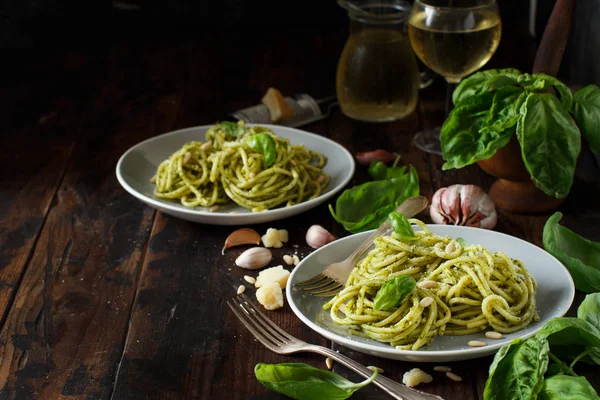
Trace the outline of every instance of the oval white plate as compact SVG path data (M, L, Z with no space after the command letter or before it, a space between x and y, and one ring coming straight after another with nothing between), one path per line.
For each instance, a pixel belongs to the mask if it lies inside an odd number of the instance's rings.
M186 208L176 200L160 199L153 196L154 185L150 181L160 163L188 141L205 141L205 133L212 125L193 127L175 131L151 138L134 146L121 156L116 168L116 172L119 183L131 194L148 205L178 218L195 222L219 225L237 225L262 223L286 218L306 211L324 202L343 188L352 178L355 168L353 157L344 147L333 141L324 137L297 129L267 124L259 124L270 129L278 136L289 139L292 144L301 144L314 151L318 151L327 157L327 163L323 169L331 178L328 186L319 197L289 207L285 207L254 213L233 203L221 206L219 211L210 213L207 207Z
M487 339L484 332L462 336L441 336L436 338L431 346L415 351L396 349L387 344L349 334L347 328L335 324L331 319L328 311L322 310L322 304L328 300L311 295L294 285L316 275L331 263L343 260L366 238L370 232L364 232L335 241L315 251L305 258L301 262L293 271L287 283L286 295L293 312L309 327L332 341L361 352L385 358L419 362L435 362L464 360L481 357L495 353L501 346L518 337L525 338L532 336L551 318L563 316L568 310L573 300L575 291L572 278L564 266L554 257L542 249L528 242L505 234L483 229L442 225L427 225L431 231L442 236L461 237L469 243L480 244L492 251L501 251L513 258L519 258L538 282L538 291L536 297L540 320L518 332L506 335L500 340ZM489 344L484 347L471 347L466 344L470 340L481 340Z

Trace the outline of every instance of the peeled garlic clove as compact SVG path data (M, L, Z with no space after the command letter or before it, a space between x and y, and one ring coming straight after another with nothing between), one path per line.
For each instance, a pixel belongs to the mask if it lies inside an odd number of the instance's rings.
M259 234L255 230L248 228L241 228L231 233L227 238L225 242L224 246L222 250L222 254L224 254L226 249L236 246L246 244L252 244L259 245L261 239Z
M235 261L236 265L242 268L253 270L262 268L268 265L272 258L272 254L270 250L266 248L260 247L255 247L247 250L242 253Z
M306 241L309 246L316 249L325 245L326 244L336 240L336 237L334 236L328 231L319 225L313 225L307 230L306 237Z
M464 225L488 229L492 229L497 224L497 216L495 205L488 195L480 187L473 185L453 185L446 188L441 188L434 194L430 211L431 218L435 223L442 224Z
M386 150L380 149L370 151L357 153L357 158L360 164L365 166L369 166L373 161L380 161L384 163L388 163L396 158L396 154L390 152Z

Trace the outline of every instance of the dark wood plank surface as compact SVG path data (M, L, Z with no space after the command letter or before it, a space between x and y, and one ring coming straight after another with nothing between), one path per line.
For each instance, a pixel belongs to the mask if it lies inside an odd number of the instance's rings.
M214 123L229 111L257 103L268 87L275 86L287 94L305 92L320 98L335 93L335 65L347 35L344 27L310 34L302 29L290 28L275 36L261 31L225 30L182 37L115 36L102 46L65 52L48 59L48 76L39 75L34 84L17 83L3 90L2 105L13 111L2 137L0 200L0 399L77 398L87 399L190 398L215 399L279 399L284 397L269 391L254 378L255 363L306 362L324 369L324 357L311 354L279 356L266 349L238 322L225 304L248 273L233 265L242 249L233 249L221 256L223 240L235 227L194 224L154 211L127 194L118 184L114 170L119 156L137 142L173 129ZM422 192L430 198L438 188L456 183L475 183L487 190L494 180L475 166L443 172L441 158L419 152L410 141L417 131L440 124L444 116L444 83L438 79L432 86L421 91L419 108L404 120L386 124L371 124L350 120L337 109L330 118L303 128L335 140L353 153L382 147L401 153L403 161L418 168ZM583 159L571 195L561 208L566 225L591 239L600 240L599 172L594 161ZM291 240L283 249L275 250L272 265L282 264L282 255L296 253L302 258L311 252L304 239L307 227L318 222L339 237L348 234L332 219L325 204L298 216L252 227L262 234L270 227L289 230ZM431 365L393 361L360 354L326 340L305 326L287 306L269 314L278 325L301 339L333 348L367 365L378 365L392 379L401 380L403 372L416 366L431 370ZM480 399L491 357L448 364L464 379L457 384L439 375L423 389L450 399ZM541 230L549 214L521 215L500 212L497 230L541 245ZM505 46L491 64L503 67L502 61L523 63ZM388 398L372 385L357 393L354 398ZM582 367L582 372L600 390L598 368ZM350 186L367 180L366 168L358 166ZM358 377L337 365L335 371L353 379ZM519 40L509 36L506 42L513 46ZM579 293L571 313L584 296ZM15 163L25 166L10 172ZM429 222L426 211L418 216Z

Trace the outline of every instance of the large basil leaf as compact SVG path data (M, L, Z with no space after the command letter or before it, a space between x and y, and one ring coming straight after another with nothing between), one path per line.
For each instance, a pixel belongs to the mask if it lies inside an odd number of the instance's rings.
M588 294L584 300L580 305L577 311L577 317L585 321L586 321L600 331L600 293L595 293L591 294ZM595 363L600 365L600 346L592 350L589 355L590 357Z
M453 105L460 106L468 99L481 95L485 93L492 92L502 87L518 84L518 79L521 74L517 69L491 69L478 72L461 81L453 93Z
M233 137L239 137L243 135L244 133L244 128L235 122L228 121L224 121L217 124L217 128L222 129L226 134L227 135Z
M245 144L251 148L261 152L263 154L266 167L270 166L276 161L277 155L276 144L273 138L269 134L265 133L257 133L246 138Z
M297 400L318 400L322 399L341 400L346 399L358 390L372 382L377 377L377 371L375 370L372 376L363 382L358 383L354 383L333 372L315 368L307 364L301 363L292 363L270 364L259 363L255 367L255 376L263 385L272 390Z
M402 176L391 179L368 182L346 190L337 198L334 212L333 206L329 205L330 212L336 221L344 226L347 231L355 233L377 228L383 223L390 213L396 209L399 204L408 198L419 195L419 181L417 171L411 166L408 172Z
M375 310L387 311L398 307L406 297L409 294L416 288L416 281L411 275L400 275L387 281L381 286L373 300L373 305Z
M555 212L546 222L543 231L543 241L544 249L561 261L569 271L574 281L577 290L588 293L596 292L600 291L600 242L594 242L589 240L558 224L563 215L559 212Z
M440 137L445 163L442 169L461 168L480 160L484 160L493 156L498 149L508 144L515 131L514 126L517 122L519 89L509 87L500 89L495 93L486 93L476 98L471 99L464 104L452 110L448 118L443 124ZM490 114L503 117L496 123L491 120Z
M548 93L530 93L521 107L521 116L517 125L517 136L520 142L523 161L536 186L550 196L562 198L567 195L572 185L575 168L581 145L579 130L570 115L553 95Z
M584 377L577 377L565 375L556 375L549 378L545 379L538 397L539 400L570 400L599 399L598 395L594 389Z
M403 166L399 167L394 165L394 166L389 167L380 161L373 161L368 169L368 173L371 178L375 180L385 180L395 178L400 178L407 174L406 173L407 167Z
M595 356L596 352L595 348L600 348L600 331L588 322L578 318L554 318L545 324L540 331L536 334L536 338L547 339L552 347L552 352L556 355L565 359L572 359L584 352L593 349L590 357L587 356L581 360L590 363L600 364L600 360Z
M575 93L574 98L574 102L573 115L583 135L588 142L592 151L596 154L600 154L600 88L595 85L588 85Z
M544 374L548 366L549 345L546 339L533 337L525 341L519 338L502 347L496 355L490 367L489 375L484 388L483 400L499 400L528 399L535 400L542 386Z

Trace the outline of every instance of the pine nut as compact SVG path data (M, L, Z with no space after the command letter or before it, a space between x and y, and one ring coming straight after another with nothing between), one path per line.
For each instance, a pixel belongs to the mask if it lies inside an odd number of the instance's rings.
M209 142L205 142L207 143L202 144L201 149L202 150L206 152L211 150L212 148L212 144Z
M320 175L317 180L318 183L323 183L325 181L325 177L324 175Z
M436 288L438 287L438 283L434 281L428 280L417 283L419 284L418 285L418 286L423 289L431 289Z
M255 284L256 280L255 278L247 275L245 275L244 278L245 281L251 284Z
M425 308L429 306L433 303L434 299L431 297L429 296L424 298L419 302L420 306Z
M298 256L297 255L293 255L292 257L293 261L293 265L298 265L300 261Z
M191 154L190 152L186 152L183 159L183 164L187 164L190 160L191 158Z
M451 370L451 368L446 366L435 366L434 369L434 371L445 372L450 372Z
M288 265L292 265L294 262L293 257L289 255L284 255L283 258L284 262Z
M150 182L152 183L156 183L156 180L157 178L155 174L151 179Z
M325 361L326 365L329 371L330 370L333 368L333 359L332 359L329 357L327 357Z
M237 294L240 295L245 292L246 287L244 285L240 285L237 290Z
M459 376L451 372L446 372L446 376L450 379L456 382L458 382L462 381L462 378Z
M453 253L455 249L455 245L454 242L451 242L446 246L445 251L447 253Z
M482 341L472 340L468 342L468 345L474 347L481 347L486 346L486 343Z
M295 160L290 160L290 164L294 166L298 165L297 164Z
M491 339L502 339L503 337L503 335L501 333L493 331L489 331L485 333L485 336Z
M211 212L215 212L219 210L220 208L220 206L218 205L214 205L208 210Z
M250 177L248 178L252 178L251 179L255 177L255 173L254 172L250 172L248 176Z

